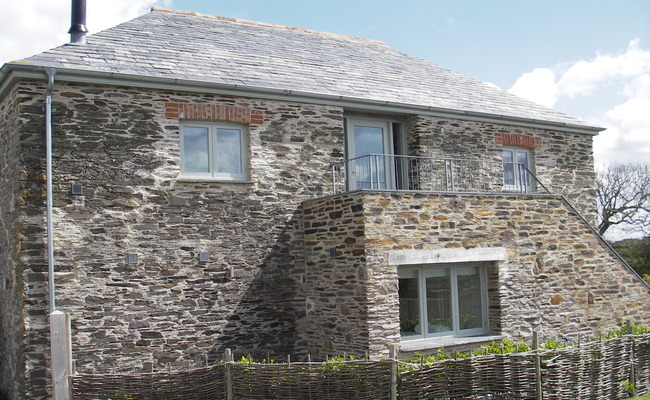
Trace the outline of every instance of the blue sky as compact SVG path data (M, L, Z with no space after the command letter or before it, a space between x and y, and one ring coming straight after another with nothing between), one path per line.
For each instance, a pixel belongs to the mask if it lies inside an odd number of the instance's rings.
M613 52L626 47L630 39L650 36L650 1L644 0L562 0L483 0L479 1L447 0L391 0L303 1L287 0L223 1L173 0L171 4L174 8L230 17L254 20L380 40L397 49L477 79L494 83L503 89L511 86L519 75L540 66L549 66L568 61L587 59L596 55L596 51Z
M597 165L631 161L650 162L650 0L363 0L110 0L88 0L88 26L92 33L145 13L153 6L252 20L380 40L397 49L541 103L608 129L594 140ZM68 40L70 0L0 0L0 23L3 27L0 37L0 63L22 58L64 43Z

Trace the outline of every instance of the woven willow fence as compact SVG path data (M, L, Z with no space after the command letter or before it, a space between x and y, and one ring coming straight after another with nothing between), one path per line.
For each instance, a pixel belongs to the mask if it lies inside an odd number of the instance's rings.
M269 364L221 362L211 367L188 371L144 374L116 374L100 375L78 374L72 377L74 399L124 400L129 399L153 400L182 399L206 400L225 399L323 399L536 399L574 399L607 400L628 398L633 387L639 395L650 393L650 334L625 336L552 350L542 350L512 354L502 354L445 360L423 365L400 362L394 359L379 361L349 361L334 363L295 363Z

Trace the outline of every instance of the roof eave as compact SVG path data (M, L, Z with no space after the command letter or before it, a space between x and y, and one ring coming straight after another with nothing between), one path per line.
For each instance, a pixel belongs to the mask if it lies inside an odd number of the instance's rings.
M318 93L243 85L219 83L188 79L157 77L110 72L94 71L55 67L57 71L56 80L59 81L158 89L217 94L264 98L274 100L289 100L299 102L317 103L337 106L389 113L405 113L483 122L502 123L515 126L539 128L576 133L595 135L606 129L601 127L524 118L511 116L412 104L383 101ZM46 70L53 66L7 63L0 70L0 99L4 97L5 93L17 79L47 79Z

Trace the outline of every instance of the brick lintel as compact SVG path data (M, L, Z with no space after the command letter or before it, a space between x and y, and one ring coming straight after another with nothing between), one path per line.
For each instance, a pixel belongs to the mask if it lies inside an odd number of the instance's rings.
M264 116L262 111L241 107L225 105L207 104L175 103L165 103L165 118L196 120L205 120L222 121L245 124L254 125L262 124L264 120Z
M542 139L540 138L527 135L519 134L509 134L495 133L495 143L505 146L511 146L524 147L534 149L540 149L542 146Z

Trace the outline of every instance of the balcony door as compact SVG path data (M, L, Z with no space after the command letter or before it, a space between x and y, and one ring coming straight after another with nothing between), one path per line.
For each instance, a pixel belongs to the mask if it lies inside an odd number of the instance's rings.
M346 126L346 169L348 190L367 189L394 189L395 183L394 160L389 156L395 154L395 148L393 134L393 124L389 121L366 119L355 119L347 119Z

